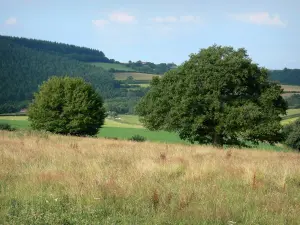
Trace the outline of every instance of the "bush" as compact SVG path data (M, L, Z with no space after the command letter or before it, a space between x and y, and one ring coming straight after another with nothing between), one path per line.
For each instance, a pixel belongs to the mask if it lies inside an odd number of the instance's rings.
M48 81L43 83L40 88L38 93L35 94L35 98L33 102L29 107L28 112L28 117L31 122L32 129L48 131L53 133L74 135L78 136L95 135L104 123L105 116L105 110L103 106L103 101L100 95L98 95L91 85L87 83L81 78L59 77L51 77Z
M292 148L300 151L300 119L298 119L298 120L291 124L285 126L283 130L283 131L285 138L285 144L290 147Z
M146 138L140 135L135 135L130 138L128 139L131 141L139 142L143 142L146 141Z
M0 125L0 130L12 131L17 130L15 128L11 127L11 125L10 124L2 123Z

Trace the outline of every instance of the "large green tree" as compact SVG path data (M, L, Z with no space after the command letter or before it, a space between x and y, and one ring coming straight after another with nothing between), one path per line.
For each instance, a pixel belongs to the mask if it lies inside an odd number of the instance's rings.
M269 82L267 70L252 62L245 49L241 48L236 50L231 47L214 45L200 51L196 54L191 54L190 59L174 70L169 71L161 78L155 77L152 81L150 91L144 96L136 107L136 111L144 125L151 130L164 130L177 132L181 138L191 142L210 143L217 146L230 145L241 145L249 141L256 143L263 141L274 143L281 141L283 137L280 131L282 127L280 123L281 119L280 115L286 113L287 105L281 96L282 92L280 85Z
M90 84L85 82L82 78L58 77L51 77L48 81L43 83L40 88L38 93L35 94L35 98L28 111L29 120L33 129L50 131L54 133L76 135L80 136L89 135L95 135L104 123L105 115L105 110L104 110L102 97L96 92Z

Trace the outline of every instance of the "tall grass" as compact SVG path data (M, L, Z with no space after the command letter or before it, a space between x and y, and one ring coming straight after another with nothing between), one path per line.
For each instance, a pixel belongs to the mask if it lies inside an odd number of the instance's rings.
M0 135L0 224L273 224L299 224L300 218L300 154L290 153L234 149L220 150L209 147L189 146L169 144L141 143L91 138L81 138L35 133L6 132L2 131Z

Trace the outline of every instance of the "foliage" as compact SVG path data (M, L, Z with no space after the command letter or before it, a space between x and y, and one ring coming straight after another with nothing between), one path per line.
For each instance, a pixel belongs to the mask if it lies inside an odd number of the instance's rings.
M290 147L294 149L296 149L300 151L300 119L299 119L295 121L295 122L285 126L283 130L283 132L285 136L285 144Z
M141 122L148 128L152 130L164 130L178 132L181 138L192 143L197 142L205 144L210 143L218 146L227 145L242 145L247 141L255 142L266 141L272 144L281 141L283 137L280 131L282 127L280 123L281 119L280 115L286 113L287 105L281 96L282 92L280 85L268 81L267 69L259 67L249 58L245 49L235 50L231 47L225 47L214 45L202 50L197 54L191 54L190 59L177 69L167 72L161 79L157 77L153 78L150 91L142 99L135 110L141 118Z
M7 123L0 123L0 130L12 131L17 130L15 128L11 127L11 125Z
M129 61L126 65L130 68L137 72L148 73L153 74L151 73L158 74L163 74L168 71L177 67L177 65L173 63L164 63L156 64L149 62L143 62L139 60L140 61L135 62Z
M80 78L60 77L53 77L41 85L39 92L35 94L35 98L28 111L29 120L33 129L49 131L55 133L77 135L95 135L104 123L105 115L105 111L103 105L103 101L100 95L96 93L92 86Z
M130 138L129 139L130 141L141 142L145 142L146 140L147 139L143 136L139 135L135 135Z
M298 85L300 85L300 69L291 69L285 68L282 70L275 70L269 71L269 75L271 80L277 81L283 84Z
M289 108L300 108L300 94L295 94L287 98L286 99L286 100L288 104Z

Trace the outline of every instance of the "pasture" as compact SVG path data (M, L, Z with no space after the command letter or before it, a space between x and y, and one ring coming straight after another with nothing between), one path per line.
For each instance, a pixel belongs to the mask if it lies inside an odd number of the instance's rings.
M209 225L220 224L255 224L274 225L285 224L294 225L299 224L300 218L299 209L300 155L296 153L288 153L237 149L223 150L215 149L209 146L191 146L175 144L139 143L125 141L61 136L20 131L11 133L0 131L0 224L148 224L205 224Z

